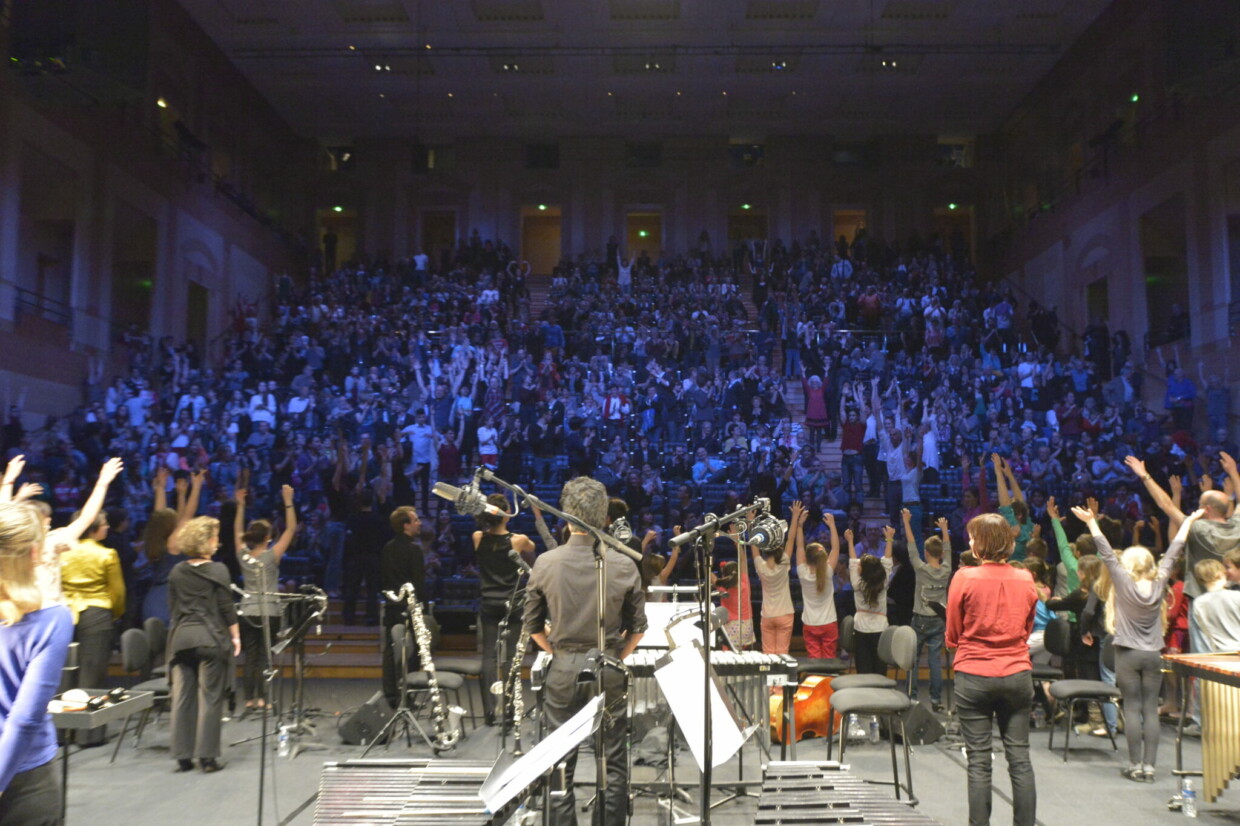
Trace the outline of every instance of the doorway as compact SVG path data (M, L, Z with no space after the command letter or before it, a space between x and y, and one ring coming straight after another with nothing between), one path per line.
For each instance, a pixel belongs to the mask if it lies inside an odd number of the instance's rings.
M933 232L943 239L943 247L958 260L965 258L974 261L974 212L971 206L948 205L950 206L935 208L933 214Z
M629 212L626 221L626 245L620 255L634 261L644 252L653 260L657 260L662 249L662 213L655 211Z
M420 244L421 252L427 255L432 263L432 269L436 268L445 253L451 255L456 245L457 233L457 218L455 210L447 209L421 210L421 219Z
M186 338L194 343L199 353L204 353L207 341L208 322L209 292L208 288L193 280L189 280L187 294Z
M535 275L550 275L561 260L561 211L559 206L543 205L523 207L521 213L521 246L520 257L530 265L530 272Z
M355 256L357 248L357 215L354 209L337 206L318 210L319 248L323 272L331 272L341 265L351 261Z
M860 231L866 229L866 211L861 209L840 209L833 212L833 237L836 241L842 235L850 246Z

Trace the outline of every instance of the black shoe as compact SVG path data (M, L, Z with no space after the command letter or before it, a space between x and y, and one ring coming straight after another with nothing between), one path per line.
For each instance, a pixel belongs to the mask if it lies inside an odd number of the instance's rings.
M485 725L488 727L494 727L496 724L496 719L494 713L487 713L485 716Z
M214 773L222 770L226 764L223 764L212 758L205 758L200 760L200 766L203 773Z
M174 770L175 773L182 773L192 771L194 767L193 761L188 759L177 759L177 766Z

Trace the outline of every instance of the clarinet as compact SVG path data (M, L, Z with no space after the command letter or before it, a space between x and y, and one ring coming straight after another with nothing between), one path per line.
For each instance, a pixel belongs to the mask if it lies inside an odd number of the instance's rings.
M394 602L400 602L402 598L406 603L413 631L420 653L422 668L427 674L428 688L432 703L433 747L436 753L453 749L463 734L461 719L466 712L458 706L448 707L444 701L443 692L439 685L431 652L432 646L432 636L426 624L421 605L417 599L414 587L409 583L405 583L399 593L385 592L386 596Z
M492 684L491 691L493 695L503 697L506 693L511 692L512 699L514 746L514 756L519 756L523 753L521 743L520 723L524 716L524 710L521 671L525 654L531 635L526 631L523 623L509 671L505 678Z

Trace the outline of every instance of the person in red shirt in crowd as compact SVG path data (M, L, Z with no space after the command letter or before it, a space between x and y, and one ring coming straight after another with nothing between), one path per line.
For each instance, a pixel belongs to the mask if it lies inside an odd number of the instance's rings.
M1032 630L1038 595L1030 572L1006 564L1014 545L1013 535L1003 515L985 513L970 520L967 526L970 549L982 564L959 570L950 584L947 609L946 646L955 650L955 700L968 761L969 826L984 826L990 822L992 758L991 746L993 721L997 720L1004 747L1012 789L1014 826L1033 826L1036 819L1036 788L1029 752L1030 715L1033 695L1032 666L1027 640Z

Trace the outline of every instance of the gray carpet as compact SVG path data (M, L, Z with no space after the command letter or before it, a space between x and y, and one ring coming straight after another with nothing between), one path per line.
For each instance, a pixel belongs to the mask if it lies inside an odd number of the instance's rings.
M110 765L111 746L75 752L71 759L68 823L77 826L129 826L133 824L241 824L256 823L260 756L257 741L229 747L228 743L259 734L260 723L253 719L227 722L224 731L226 769L216 775L174 774L168 751L167 716L149 729L136 751L129 737L116 762ZM1091 826L1133 826L1180 818L1165 807L1177 784L1168 772L1174 764L1173 728L1165 725L1157 783L1137 785L1118 776L1125 752L1114 753L1107 739L1074 735L1070 762L1062 763L1061 751L1047 752L1045 731L1034 732L1033 755L1038 791L1039 822L1051 826L1086 822ZM307 683L308 705L326 712L315 720L323 750L308 751L293 759L276 759L274 736L268 766L264 824L311 824L322 762L360 756L362 748L342 745L336 732L338 713L362 703L376 688L370 681L314 680ZM913 770L920 811L948 826L967 823L964 760L959 748L940 744L915 748ZM847 754L853 771L866 779L890 779L889 752L885 744L852 746ZM496 730L483 727L474 732L456 749L456 757L490 760L497 752ZM1227 792L1216 804L1200 804L1201 818L1211 823L1240 823L1240 792ZM994 824L1011 822L1005 762L1002 754L995 754ZM715 809L711 820L727 825L752 823L756 800L742 799ZM633 823L649 824L669 822L652 798L637 798ZM429 757L424 745L406 749L403 741L386 752L380 746L372 755ZM800 759L826 759L823 741L809 740L801 742ZM1200 741L1187 739L1184 759L1189 767L1200 767ZM758 753L755 746L746 747L745 776L758 778ZM677 777L696 795L697 779L694 770L681 768ZM737 760L715 773L720 780L737 777ZM638 767L634 779L654 779L654 769ZM581 760L580 775L588 779L593 773L589 758ZM685 751L679 765L689 767L692 758Z

